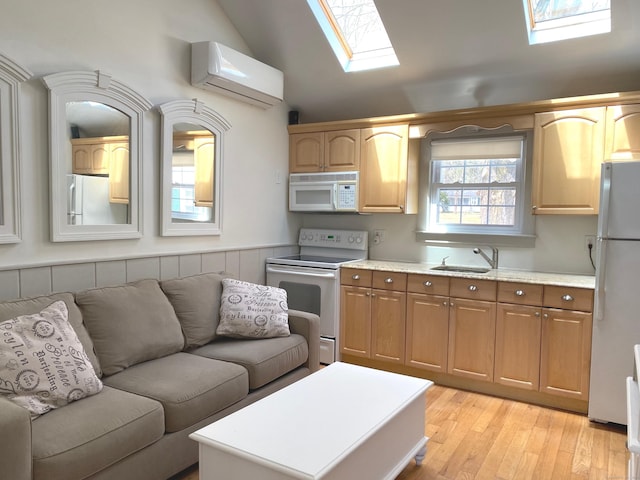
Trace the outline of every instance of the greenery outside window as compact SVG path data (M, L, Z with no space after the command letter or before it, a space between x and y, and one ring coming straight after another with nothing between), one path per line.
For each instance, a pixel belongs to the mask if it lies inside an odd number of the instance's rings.
M431 242L451 242L496 244L516 246L530 246L534 240L533 231L533 216L529 213L530 197L530 167L527 162L528 136L524 133L505 135L486 135L467 137L424 139L421 169L421 200L417 240Z
M610 0L523 0L530 44L544 43L611 32L611 15Z

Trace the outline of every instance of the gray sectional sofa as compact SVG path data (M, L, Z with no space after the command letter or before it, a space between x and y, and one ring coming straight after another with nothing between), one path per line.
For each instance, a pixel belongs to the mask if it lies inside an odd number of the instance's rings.
M29 411L0 395L0 478L15 480L136 479L166 479L198 461L197 443L187 437L190 433L304 377L319 368L319 334L318 317L309 313L289 311L290 336L260 339L222 338L216 335L223 276L212 273L164 281L142 280L124 285L92 289L74 293L61 293L0 303L0 322L22 315L36 313L59 299L68 307L69 320L103 386L100 392L33 418Z

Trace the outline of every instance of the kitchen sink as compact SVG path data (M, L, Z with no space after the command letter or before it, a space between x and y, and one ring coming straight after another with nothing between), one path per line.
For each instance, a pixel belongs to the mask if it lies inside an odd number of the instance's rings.
M477 267L457 266L451 265L439 265L430 269L436 270L456 272L469 273L486 273L491 270L487 268Z

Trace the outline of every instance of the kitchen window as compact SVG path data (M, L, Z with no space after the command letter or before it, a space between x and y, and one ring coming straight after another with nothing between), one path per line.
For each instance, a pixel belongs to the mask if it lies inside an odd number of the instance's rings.
M528 133L514 133L497 135L481 133L470 136L434 136L423 140L421 168L421 199L417 237L419 241L432 242L454 242L473 243L482 242L494 245L531 246L534 240L533 231L534 222L530 210L530 166L528 161L530 146Z

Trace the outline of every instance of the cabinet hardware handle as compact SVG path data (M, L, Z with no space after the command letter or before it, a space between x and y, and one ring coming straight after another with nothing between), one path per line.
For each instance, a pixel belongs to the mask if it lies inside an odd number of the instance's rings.
M534 315L536 317L540 317L540 312L535 312Z
M548 314L544 313L546 314L543 314L543 318L547 319L548 318Z
M536 204L535 206L534 204L532 207L532 210L536 210L537 208Z
M452 308L453 306L454 308L455 304L454 302L450 302L450 304L449 304Z
M432 282L430 281L427 281L423 282L423 284L425 287L429 287L432 286Z
M447 306L447 302L445 301L443 301L443 306L447 307L445 306Z
M366 292L365 294L366 296L370 296L371 295L370 292Z
M514 292L516 296L524 296L525 294L526 293L522 290L517 290Z
M384 283L388 284L392 284L393 283L393 279L391 278L386 278L384 281Z
M352 279L355 280L360 280L360 275L356 274L354 274L353 276L352 274Z
M469 285L468 288L469 291L474 292L478 290L478 287L475 285Z
M376 295L377 294L373 293L372 292L371 297L376 297Z
M573 301L574 299L571 295L567 294L566 294L561 297L563 301Z

